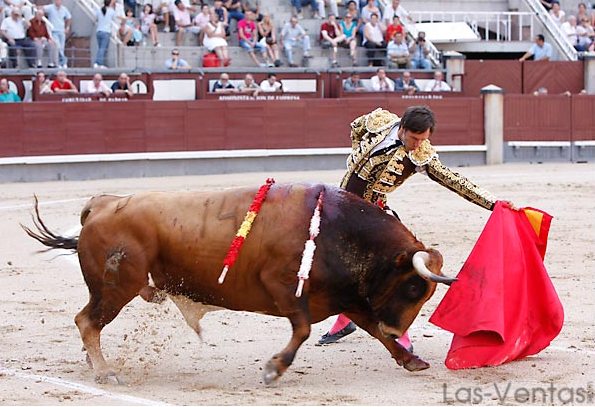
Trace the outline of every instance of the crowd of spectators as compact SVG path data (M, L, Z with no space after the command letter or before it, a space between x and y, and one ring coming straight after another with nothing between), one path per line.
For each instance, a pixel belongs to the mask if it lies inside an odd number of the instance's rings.
M242 82L236 85L231 82L228 73L222 73L217 81L215 81L210 91L214 93L231 94L245 94L255 96L261 93L282 92L283 90L282 83L277 78L276 74L272 73L268 74L266 79L259 84L256 83L252 75L253 74L246 74Z
M577 51L582 52L586 51L595 52L595 10L590 10L585 2L579 2L576 12L570 12L562 9L559 0L546 1L542 0L544 7L549 10L549 13L554 22L559 26L562 32L568 39Z
M349 77L343 83L343 92L400 92L408 95L412 95L418 92L448 92L452 90L451 88L444 80L442 71L435 71L433 79L429 80L424 80L424 86L418 86L410 71L403 71L400 77L393 79L388 76L384 68L378 68L375 75L370 78L367 84L361 79L360 73L356 72L352 72Z

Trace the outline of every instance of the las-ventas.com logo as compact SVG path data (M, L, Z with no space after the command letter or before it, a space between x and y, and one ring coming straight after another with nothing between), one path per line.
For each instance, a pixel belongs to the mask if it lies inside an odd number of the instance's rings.
M519 386L514 386L512 382L505 383L494 383L490 386L484 387L463 387L449 388L447 383L443 383L442 387L444 403L458 403L479 404L486 400L498 400L501 404L507 402L538 404L593 404L595 397L593 383L589 382L585 387L558 387L552 382L547 385L531 387Z

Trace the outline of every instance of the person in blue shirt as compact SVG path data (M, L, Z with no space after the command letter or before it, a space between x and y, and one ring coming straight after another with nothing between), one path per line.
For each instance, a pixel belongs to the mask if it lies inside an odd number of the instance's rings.
M97 47L97 52L94 65L94 68L105 67L105 60L111 36L113 20L116 14L115 7L115 0L104 0L104 5L96 11L96 19L97 25L96 29Z
M9 87L8 82L6 78L2 78L0 81L0 103L2 103L21 102L21 98L14 92L9 89Z
M545 38L542 34L538 34L535 38L535 43L531 47L519 60L520 61L526 60L532 56L534 61L548 61L552 60L553 52L552 46L549 43L545 42Z
M54 4L47 5L43 8L46 15L52 26L51 35L58 45L59 51L59 63L61 68L67 68L67 59L64 53L66 36L69 34L71 22L71 14L67 8L62 5L62 0L54 0Z

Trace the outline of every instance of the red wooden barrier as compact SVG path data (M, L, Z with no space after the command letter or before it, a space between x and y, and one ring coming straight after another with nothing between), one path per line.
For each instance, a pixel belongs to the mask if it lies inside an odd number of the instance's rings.
M504 141L569 141L572 133L572 126L571 97L562 95L546 95L542 96L524 95L505 95L504 112Z

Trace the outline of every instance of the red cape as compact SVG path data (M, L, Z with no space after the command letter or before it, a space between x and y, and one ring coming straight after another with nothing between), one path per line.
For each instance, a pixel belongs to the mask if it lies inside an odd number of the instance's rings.
M453 284L431 317L430 322L455 334L445 362L448 369L458 369L497 365L540 352L557 336L563 326L563 308L543 264L549 228L552 217L544 212L530 208L524 208L518 211L511 210L505 203L497 202L493 212L470 255Z

